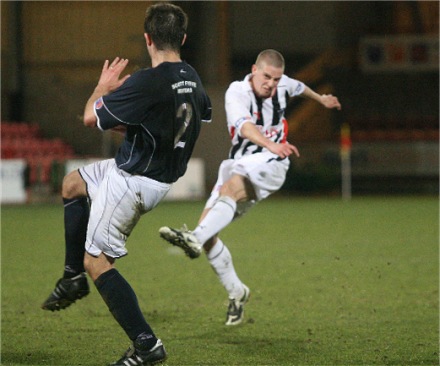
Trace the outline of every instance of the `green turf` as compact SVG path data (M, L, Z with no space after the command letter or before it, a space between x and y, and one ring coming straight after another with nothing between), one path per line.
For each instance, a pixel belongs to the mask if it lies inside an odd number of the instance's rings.
M147 319L164 343L169 354L166 365L439 365L438 268L438 199L434 197L376 197L356 198L347 203L335 198L272 198L260 204L221 234L231 251L238 273L253 292L247 308L245 325L229 328L224 326L227 296L204 257L191 260L172 250L156 234L161 225L178 226L185 222L191 227L197 220L204 203L163 203L153 212L142 218L128 242L129 255L118 262L118 268L134 288ZM118 358L128 345L128 339L111 316L94 286L90 295L64 311L56 313L46 312L39 308L61 274L64 259L62 205L2 207L2 310L1 349L3 365L105 365Z

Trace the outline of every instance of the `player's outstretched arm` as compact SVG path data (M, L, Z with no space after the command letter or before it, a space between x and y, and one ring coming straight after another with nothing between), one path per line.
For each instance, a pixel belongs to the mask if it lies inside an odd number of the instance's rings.
M315 100L321 104L325 107L331 109L336 108L337 110L341 110L341 105L337 97L336 97L331 94L323 94L321 95L312 90L310 87L306 86L304 91L302 95L311 99Z
M97 120L94 111L94 104L97 99L115 90L123 84L130 75L126 75L120 79L120 75L126 67L128 63L128 59L123 59L116 57L110 65L106 59L98 83L94 91L86 103L83 121L86 126L91 127L96 127Z

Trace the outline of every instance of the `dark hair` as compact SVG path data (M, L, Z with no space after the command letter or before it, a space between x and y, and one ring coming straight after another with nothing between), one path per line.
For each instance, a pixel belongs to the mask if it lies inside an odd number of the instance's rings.
M186 32L188 22L188 18L185 12L178 6L168 3L159 3L149 7L146 12L144 24L145 33L148 33L158 50L171 50L179 52Z

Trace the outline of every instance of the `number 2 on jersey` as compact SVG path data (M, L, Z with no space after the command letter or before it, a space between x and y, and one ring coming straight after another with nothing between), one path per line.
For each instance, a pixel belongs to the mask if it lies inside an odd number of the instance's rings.
M174 144L174 148L183 148L185 145L185 141L182 141L181 139L187 128L191 122L193 113L193 109L191 104L189 103L184 103L179 106L176 113L176 116L178 123L182 123L181 127L180 128L175 137Z

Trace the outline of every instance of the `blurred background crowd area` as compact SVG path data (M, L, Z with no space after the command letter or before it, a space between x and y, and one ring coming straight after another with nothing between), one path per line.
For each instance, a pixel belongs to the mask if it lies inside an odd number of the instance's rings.
M333 192L339 190L341 171L341 126L348 127L353 192L358 193L438 193L439 87L439 3L434 1L176 1L189 15L188 38L181 57L197 69L211 97L214 111L212 124L204 128L193 156L204 162L203 178L207 191L214 184L220 161L227 157L230 144L225 121L224 94L230 82L246 76L261 49L274 48L284 54L287 74L304 82L320 93L331 93L338 96L343 106L342 111L329 111L315 103L299 98L292 100L285 111L289 126L289 140L300 148L302 158L292 160L292 166L283 190L289 192ZM118 136L83 127L81 117L85 103L97 82L104 60L118 56L130 59L127 73L150 66L143 36L143 21L146 8L154 2L124 1L2 1L1 6L1 92L1 160L23 159L26 190L42 191L45 195L58 194L66 170L65 161L112 157L120 141Z

